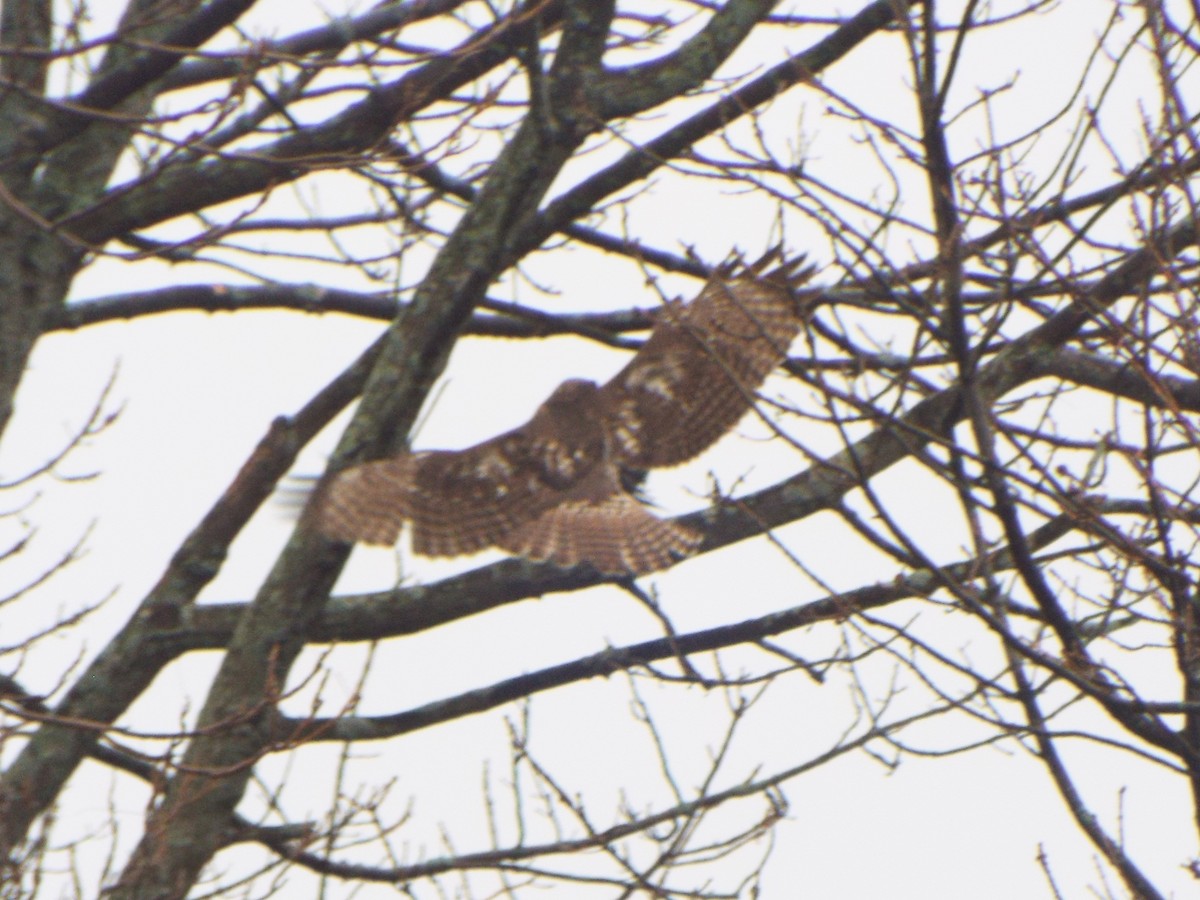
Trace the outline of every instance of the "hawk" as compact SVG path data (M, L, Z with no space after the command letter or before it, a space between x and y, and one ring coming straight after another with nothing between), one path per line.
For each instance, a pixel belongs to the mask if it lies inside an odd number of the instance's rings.
M699 455L732 427L752 407L758 387L783 360L803 321L804 307L813 294L797 292L812 273L799 258L766 271L779 254L775 250L753 265L724 266L691 303L666 302L647 341L616 376L603 385L577 378L562 383L524 425L467 449L419 451L353 466L332 475L315 503L316 526L327 537L351 543L394 545L404 522L411 523L413 551L426 556L456 556L495 547L516 555L565 567L586 563L606 576L638 575L663 568L697 549L702 536L684 525L655 517L637 495L637 485L648 469L678 465Z

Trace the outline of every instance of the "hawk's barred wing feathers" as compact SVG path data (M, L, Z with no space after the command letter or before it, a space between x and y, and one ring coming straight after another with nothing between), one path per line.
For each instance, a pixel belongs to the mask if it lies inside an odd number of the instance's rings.
M697 456L730 429L754 405L754 392L781 361L802 325L804 300L797 291L812 273L797 260L765 271L778 254L770 254L737 274L732 267L712 278L693 302L666 304L645 344L613 379L601 387L583 380L564 381L524 426L465 450L417 452L351 467L334 475L316 502L317 525L323 533L338 540L394 544L405 521L412 523L413 550L425 556L454 556L496 546L512 553L565 566L586 563L607 574L639 574L664 567L698 547L701 537L678 523L659 519L622 486L622 475L634 470L676 465Z

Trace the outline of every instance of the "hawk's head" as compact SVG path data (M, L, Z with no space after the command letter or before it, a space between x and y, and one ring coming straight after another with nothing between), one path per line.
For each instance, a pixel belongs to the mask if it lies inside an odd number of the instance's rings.
M595 382L583 379L569 379L560 384L543 404L544 408L557 411L567 411L581 408L588 409L596 402L599 394L599 388Z

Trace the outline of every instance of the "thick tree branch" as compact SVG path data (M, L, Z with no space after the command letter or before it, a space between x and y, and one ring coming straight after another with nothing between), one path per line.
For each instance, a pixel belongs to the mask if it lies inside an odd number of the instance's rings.
M43 155L57 146L77 136L103 118L95 113L114 110L134 94L145 90L158 78L173 67L187 54L236 20L254 4L255 0L213 0L180 21L172 21L166 29L155 28L153 34L141 37L154 42L156 46L125 58L118 64L104 71L79 94L64 100L50 102L33 123L16 134L15 141L0 164L0 172L22 167L31 158Z
M642 146L626 154L618 161L584 180L546 206L534 227L522 237L521 248L540 246L548 237L591 211L598 203L622 189L643 179L699 141L772 99L790 87L806 81L835 63L868 38L894 22L897 4L891 0L878 0L808 50L793 56Z
M80 677L53 711L63 724L45 724L35 733L0 780L0 852L8 853L21 840L35 817L51 803L83 758L95 749L98 732L72 727L71 721L114 722L142 692L173 655L151 639L163 627L171 629L219 570L231 542L267 497L278 479L290 468L299 449L359 394L378 350L370 351L314 398L291 422L276 421L227 490L177 551L165 573L139 605L128 623Z
M103 203L56 222L56 227L69 232L86 243L99 245L124 234L203 208L259 192L279 183L291 181L332 161L344 162L346 154L360 154L378 144L396 125L511 57L513 50L553 24L561 12L562 0L540 0L395 82L372 90L368 96L322 124L309 126L243 156L230 155L196 164L172 164L114 192Z
M161 93L227 79L235 79L261 61L292 61L298 58L340 50L353 43L402 29L408 25L442 15L466 4L469 0L391 0L359 15L334 17L328 24L276 40L265 41L249 49L212 58L189 60L178 65L161 79Z
M756 25L767 16L779 0L731 0L716 10L703 29L672 53L643 65L607 72L597 83L589 88L594 104L605 119L629 117L701 86L741 43Z
M584 83L598 72L613 4L576 1L565 3L563 37L548 76L545 107L536 103L492 167L477 200L464 215L403 316L387 334L358 409L334 457L339 462L382 452L409 429L430 386L443 368L455 338L500 267L503 236L538 203L565 162L596 126L590 110L577 106ZM305 644L304 634L319 613L349 549L311 534L302 526L288 544L255 601L237 627L199 717L200 733L185 753L184 769L169 781L163 802L149 817L147 828L112 895L123 900L146 896L183 898L203 865L228 840L227 831L255 760L271 746L271 711L295 658Z

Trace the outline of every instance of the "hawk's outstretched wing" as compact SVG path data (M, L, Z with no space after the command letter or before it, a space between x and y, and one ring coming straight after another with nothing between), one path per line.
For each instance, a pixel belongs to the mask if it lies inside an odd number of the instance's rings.
M803 322L803 302L796 292L814 270L802 267L803 259L786 263L763 275L760 270L771 260L769 255L736 278L714 276L690 304L669 303L662 311L650 337L626 367L600 389L608 415L614 454L621 464L640 469L677 465L697 456L727 432L753 405L755 393L769 373L782 363Z

